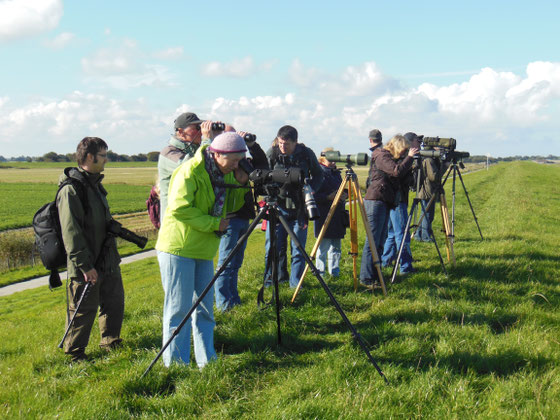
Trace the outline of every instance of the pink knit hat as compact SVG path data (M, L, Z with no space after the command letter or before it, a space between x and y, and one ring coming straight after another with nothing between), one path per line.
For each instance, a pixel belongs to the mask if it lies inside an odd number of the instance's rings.
M243 153L247 151L246 145L244 139L235 132L225 132L217 136L216 136L209 147L211 151L224 154L231 153Z

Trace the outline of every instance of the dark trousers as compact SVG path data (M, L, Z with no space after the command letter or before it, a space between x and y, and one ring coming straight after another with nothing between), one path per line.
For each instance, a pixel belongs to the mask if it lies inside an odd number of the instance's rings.
M97 283L90 288L82 303L64 344L65 353L76 353L84 351L88 344L90 333L99 307L99 328L101 337L100 346L107 347L116 342L120 342L120 335L124 312L124 291L120 269L118 267L113 273L100 273ZM69 281L67 290L69 311L66 323L66 327L74 313L86 283L83 279L73 278Z

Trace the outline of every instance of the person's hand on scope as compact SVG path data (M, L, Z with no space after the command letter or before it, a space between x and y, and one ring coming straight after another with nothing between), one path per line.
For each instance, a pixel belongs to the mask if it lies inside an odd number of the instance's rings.
M419 148L415 147L412 147L409 149L408 156L413 157L419 152Z

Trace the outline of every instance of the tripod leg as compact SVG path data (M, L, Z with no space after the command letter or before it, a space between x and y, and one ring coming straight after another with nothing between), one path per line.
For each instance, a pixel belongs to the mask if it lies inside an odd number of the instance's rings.
M279 346L281 343L280 308L279 294L278 273L278 253L277 246L276 229L278 222L278 213L276 208L271 207L269 214L269 225L271 229L270 240L271 240L270 249L272 256L272 277L275 293L274 292L276 310L277 326L277 341Z
M398 269L400 265L400 261L405 244L406 240L406 235L409 229L415 209L417 205L419 199L415 198L409 213L401 242L399 246L399 250L396 259L395 265L393 268L391 280L391 284L393 284L395 280Z
M354 192L357 198L362 217L362 219L367 237L374 265L375 265L382 288L383 293L386 297L387 293L386 288L382 272L381 271L381 264L380 259L377 252L377 246L374 239L369 222L365 209L364 203L356 180L353 184Z
M340 186L338 190L332 203L324 223L317 239L312 249L310 256L313 258L315 257L317 250L322 240L331 221L333 215L339 202L346 185L348 181L344 181ZM306 274L308 270L309 266L306 264L305 268L297 285L292 298L291 303L293 303L300 289Z
M448 274L445 268L444 262L437 244L435 236L432 229L431 233L430 231L429 233L435 247L443 270L446 276L448 275ZM419 202L422 207L423 212L427 214L427 212L422 201Z
M457 171L460 180L468 202L474 219L478 229L480 236L482 240L484 239L476 216L474 209L472 205L466 188L460 171L458 168Z
M449 260L455 267L456 263L454 252L454 239L451 232L449 221L448 210L444 190L440 194L440 204L442 219L442 223L446 237L446 242L448 262Z
M216 280L222 273L246 240L253 231L258 223L262 220L269 207L265 205L253 221L244 235L240 238L235 246L218 269L211 280L183 319L174 331L171 336L141 376L140 379L144 378L149 372L162 355L163 353L175 338L191 316L194 311L200 304L206 295L212 288Z
M351 248L349 254L351 255L353 263L353 269L354 291L356 292L358 287L357 272L358 246L357 223L357 198L354 193L352 185L349 182L348 186L349 208L349 222L350 232Z
M417 225L416 224L416 229L411 235L412 238L415 234L416 236L417 231L420 227L422 222L423 222L424 218L428 218L428 215L423 212L422 209L423 209L421 206L420 213L421 213L420 218ZM432 195L427 205L426 204L426 209L432 208L431 207L431 206L435 199L435 195ZM418 207L416 207L414 211L414 214L416 214Z
M291 238L297 246L317 279L325 291L338 312L356 340L363 350L370 361L387 384L389 383L386 377L371 355L360 335L349 320L325 282L302 245L296 235L292 230L287 222L282 215L279 215L279 219Z

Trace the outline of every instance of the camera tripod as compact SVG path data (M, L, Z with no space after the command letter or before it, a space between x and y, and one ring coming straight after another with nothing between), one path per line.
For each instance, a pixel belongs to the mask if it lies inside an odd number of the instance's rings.
M416 196L413 200L408 216L402 239L399 248L395 264L392 272L391 281L392 285L395 281L398 269L400 265L400 261L405 244L407 235L411 226L412 219L418 205L420 204L422 212L422 217L427 217L427 210L432 203L430 202L426 208L422 200L418 196L418 192L420 188L422 167L419 161L416 170L417 171L416 178L417 182L416 189ZM438 246L432 230L429 233L437 252L443 271L447 276L447 272ZM433 201L435 195L432 198ZM443 216L443 209L442 214Z
M471 202L465 185L460 171L460 166L465 167L461 162L457 163L457 157L453 157L452 162L442 183L442 189L450 175L453 171L452 196L452 207L451 230L451 240L454 241L455 216L456 182L456 175L458 175L460 180L472 214L482 240L484 239L473 207Z
M173 332L171 336L142 375L141 378L147 375L151 369L161 356L189 319L194 311L200 304L205 296L212 288L216 280L222 273L255 228L267 214L269 223L268 228L272 230L270 238L271 242L272 261L272 280L274 285L276 310L278 343L281 344L280 313L280 306L278 288L278 262L276 248L276 227L279 220L291 239L297 246L319 282L325 291L346 325L351 332L353 337L358 343L370 361L387 384L389 383L384 374L371 355L366 345L361 336L349 320L316 268L295 234L284 217L279 212L279 207L275 200L270 200L261 208L257 216L250 225L247 231L238 241L235 246L228 255L221 266L217 270L214 276L195 302L181 322Z
M381 270L381 266L375 243L365 210L364 204L356 174L352 169L351 165L347 165L345 179L341 184L336 194L321 230L309 257L314 258L333 216L337 206L340 202L344 190L348 191L349 211L349 220L351 240L351 251L348 253L352 256L353 265L354 290L357 290L357 261L358 255L357 232L357 207L359 207L369 244L373 262L378 274L382 288L383 294L387 295L386 287ZM297 286L291 301L293 303L300 289L309 267L307 264Z

